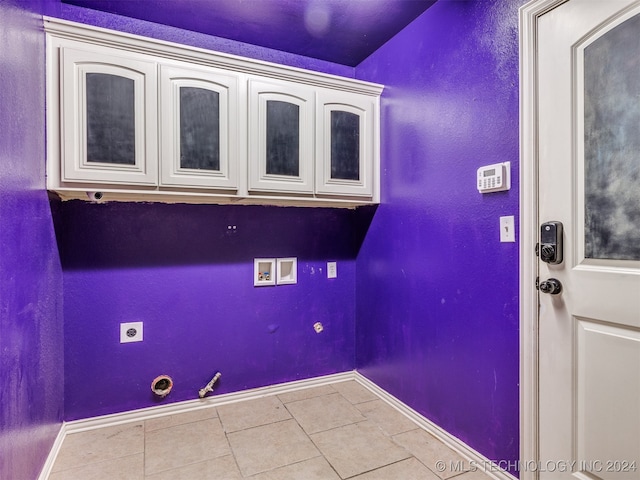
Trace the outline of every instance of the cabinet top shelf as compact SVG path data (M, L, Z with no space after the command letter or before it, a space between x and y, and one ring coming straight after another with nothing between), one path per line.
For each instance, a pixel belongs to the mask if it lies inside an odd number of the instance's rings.
M118 48L123 50L151 55L159 58L193 62L197 64L228 70L234 72L256 74L271 78L298 82L308 85L379 97L384 87L379 84L268 62L180 44L64 20L53 17L44 16L44 28L48 35L58 38L72 40L99 45Z

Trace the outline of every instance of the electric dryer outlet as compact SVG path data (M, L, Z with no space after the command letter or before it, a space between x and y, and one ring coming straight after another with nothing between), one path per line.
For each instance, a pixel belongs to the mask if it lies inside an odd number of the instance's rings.
M130 322L126 323L120 323L120 343L126 343L139 342L143 341L143 322Z

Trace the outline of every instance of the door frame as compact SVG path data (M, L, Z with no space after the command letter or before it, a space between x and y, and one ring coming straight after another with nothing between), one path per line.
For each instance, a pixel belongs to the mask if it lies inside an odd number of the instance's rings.
M538 361L539 347L538 338L539 334L538 325L539 312L536 279L538 275L538 260L535 250L538 237L539 218L538 209L539 186L538 179L539 154L538 141L538 64L537 60L538 24L540 17L569 0L532 0L520 8L519 12L520 134L520 328L520 480L536 480L540 477L537 468L539 458L539 380Z

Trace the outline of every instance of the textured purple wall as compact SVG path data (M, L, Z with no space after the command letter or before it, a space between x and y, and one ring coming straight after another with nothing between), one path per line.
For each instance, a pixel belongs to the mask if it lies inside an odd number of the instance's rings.
M0 479L31 479L37 477L60 428L63 406L62 275L58 257L48 198L44 186L45 127L44 122L44 60L44 40L41 28L41 2L1 1L0 6L0 122L0 260Z
M193 399L218 369L222 375L216 394L351 370L355 362L355 260L361 240L357 235L362 212L346 210L235 206L115 203L102 205L75 201L62 203L56 222L64 271L65 325L66 420L70 420L155 405L149 385L158 374L169 374L176 384L165 402ZM272 287L253 287L253 258L298 257L298 284ZM119 344L119 322L144 321L144 339L142 343ZM338 260L338 279L326 279L327 260ZM326 327L320 335L315 332L312 325L319 320ZM236 234L228 234L228 225L236 225Z
M256 45L353 66L359 63L432 4L436 0L363 0L346 2L342 0L303 1L299 0L266 0L252 1L224 0L182 0L178 2L163 2L162 8L158 8L158 0L115 1L109 0L63 0L67 3L177 27Z
M192 399L218 369L223 373L217 394L354 369L355 360L355 259L361 242L359 225L373 214L346 210L198 205L118 204L99 205L76 201L58 204L56 224L64 272L65 362L65 420L71 420L155 405L149 384L158 374L169 374L176 384L164 403ZM354 77L354 68L73 6L57 4L47 14L73 21L328 73ZM298 257L298 285L254 288L252 283L253 257ZM144 342L124 345L119 344L119 322L144 321ZM338 260L339 279L326 280L326 261ZM326 326L320 336L311 328L318 320ZM226 237L227 225L237 225L237 235Z
M382 204L377 211L357 260L357 366L366 376L492 460L518 459L518 379L518 243L499 243L499 216L518 215L518 70L517 9L521 1L440 1L358 67L356 77L386 84L382 102ZM475 177L478 166L510 160L513 187L507 192L482 195L476 191Z
M271 49L187 30L102 12L65 4L53 3L49 15L76 22L148 37L211 50L301 68L348 77L354 77L354 68L339 64Z
M152 405L149 383L159 373L173 375L176 385L167 402L192 398L217 369L223 372L219 393L350 369L355 365L367 376L491 459L514 460L518 457L518 244L499 244L498 216L518 214L518 147L517 8L523 1L440 1L356 69L357 77L386 84L382 107L382 204L378 209L358 255L358 247L370 212L249 207L68 203L61 205L57 224L65 271L66 387L66 418L73 419ZM54 14L67 19L325 72L353 76L351 68L62 4ZM252 259L257 256L299 256L299 285L255 289L251 283ZM479 195L474 187L477 166L507 160L512 162L513 189L506 193ZM120 346L117 336L120 321L145 321L145 342ZM326 260L339 259L339 279L330 283L323 273ZM310 328L316 320L329 327L319 336ZM228 224L238 225L236 237L224 235Z

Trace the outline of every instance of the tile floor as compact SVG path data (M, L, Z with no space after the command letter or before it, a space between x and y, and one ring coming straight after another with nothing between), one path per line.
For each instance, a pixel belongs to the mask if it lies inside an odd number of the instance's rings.
M460 456L357 382L347 381L153 419L69 434L65 439L48 480L146 479L151 480L209 479L228 480L249 478L256 480L386 480L390 479L417 480L490 480L482 471L468 472L447 468L442 472L436 467L438 460L450 465L463 461Z

